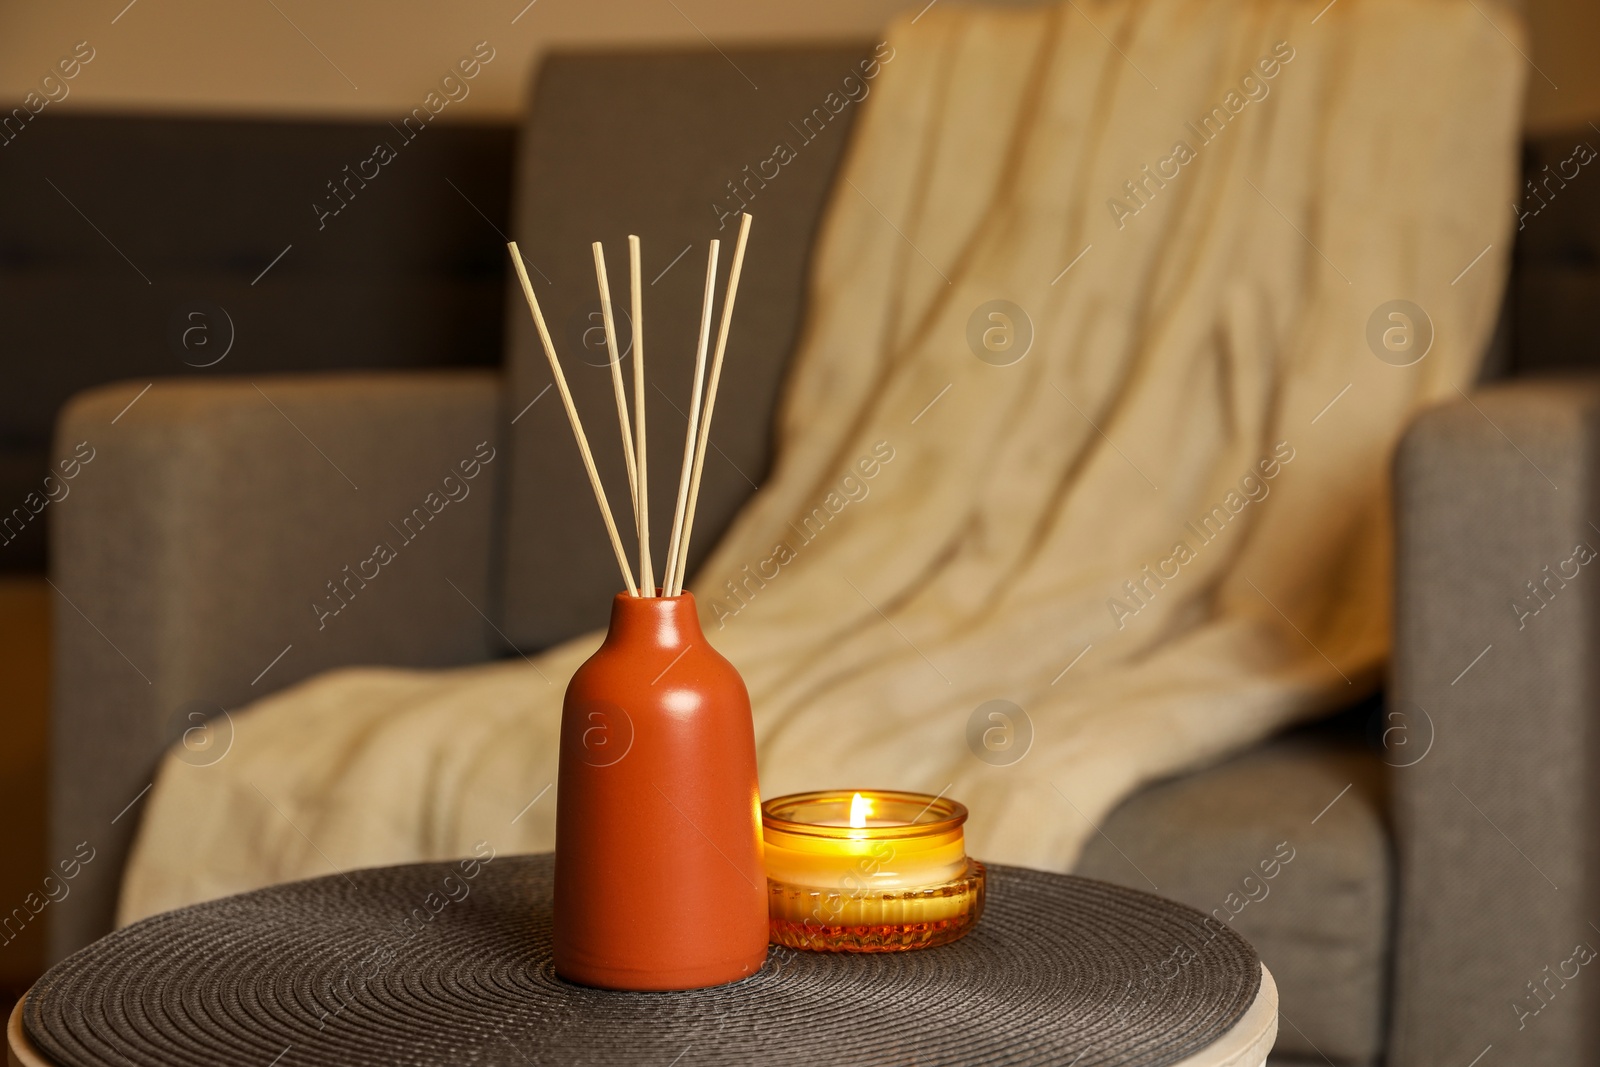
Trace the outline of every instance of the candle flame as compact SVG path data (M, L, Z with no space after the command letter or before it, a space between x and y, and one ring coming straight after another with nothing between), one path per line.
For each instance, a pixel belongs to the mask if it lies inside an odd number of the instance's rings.
M873 802L858 792L853 795L850 807L849 824L853 828L865 828L867 824L867 817L873 814Z

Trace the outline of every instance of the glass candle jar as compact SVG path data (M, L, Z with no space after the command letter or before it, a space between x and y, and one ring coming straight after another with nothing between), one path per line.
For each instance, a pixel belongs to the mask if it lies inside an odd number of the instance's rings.
M951 942L967 933L982 915L986 874L982 864L966 856L963 829L968 810L957 801L923 794L881 790L842 790L792 794L762 804L764 855L768 884L770 941L793 948L826 951L885 952L931 947Z

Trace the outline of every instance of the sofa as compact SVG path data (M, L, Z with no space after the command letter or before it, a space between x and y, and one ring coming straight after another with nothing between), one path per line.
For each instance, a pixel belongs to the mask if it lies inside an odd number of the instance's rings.
M1143 789L1098 826L1078 872L1177 898L1230 922L1255 944L1282 991L1277 1062L1410 1067L1478 1062L1588 1064L1600 1053L1596 976L1562 977L1579 944L1600 944L1595 919L1594 646L1600 579L1570 569L1578 544L1600 544L1589 501L1600 460L1600 385L1583 377L1497 380L1419 417L1395 457L1396 576L1392 678L1385 694L1219 765ZM100 386L75 396L57 420L56 455L87 441L97 454L51 528L51 578L67 601L55 616L51 852L68 857L85 840L96 852L49 918L55 959L110 930L121 869L162 751L202 721L229 742L226 712L322 671L355 663L444 668L535 650L604 624L615 568L532 327L508 281L501 368L162 379ZM739 296L739 366L724 379L689 573L763 477L770 461L770 422L802 316L809 251L856 112L854 104L829 117L774 179L754 169L873 47L865 44L764 50L559 54L543 62L517 139L512 232L535 268L580 409L603 413L612 400L603 355L593 356L596 303L588 241L646 234L652 342L651 428L665 440L683 428L701 278L687 250L732 233L728 212L745 202L761 223ZM408 513L448 468L483 442L499 456L471 492L335 619L312 606L389 522ZM1488 362L1499 373L1518 367L1517 338L1504 331ZM591 434L601 468L621 469L616 435ZM669 510L670 479L657 479L656 514Z

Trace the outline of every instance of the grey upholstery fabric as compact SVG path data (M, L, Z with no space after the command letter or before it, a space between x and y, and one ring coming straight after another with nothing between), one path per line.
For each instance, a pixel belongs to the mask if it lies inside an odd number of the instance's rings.
M1384 824L1381 765L1364 749L1318 736L1295 737L1269 744L1227 763L1146 789L1120 806L1103 824L1079 864L1078 872L1180 900L1229 923L1253 944L1278 983L1282 1016L1276 1052L1346 1065L1375 1063L1383 1048L1387 962L1393 878L1387 830ZM1203 932L1189 948L1203 947Z
M1401 885L1390 1062L1398 1065L1470 1062L1492 1044L1496 1063L1592 1064L1600 1054L1595 1032L1600 986L1592 967L1569 963L1579 943L1600 949L1596 898L1596 618L1600 603L1600 563L1568 563L1580 543L1600 550L1594 507L1600 382L1573 380L1503 385L1427 413L1410 429L1397 459L1397 597L1392 708L1433 741L1427 757L1391 774Z
M328 668L358 663L440 667L486 659L492 635L477 608L492 612L489 564L504 451L460 489L441 485L484 441L497 448L499 378L485 371L263 379L257 382L188 380L117 385L79 395L57 425L56 458L89 455L54 509L52 580L59 591L54 618L54 705L52 719L51 856L70 857L85 840L95 851L64 901L50 905L52 957L57 958L109 930L120 874L145 790L164 748L196 723L190 711L233 707ZM413 544L396 530L434 491L459 496L426 522L412 516ZM378 542L393 544L397 556L365 584L342 569L365 570ZM334 603L326 582L343 582L348 606L320 621L313 603ZM215 758L216 748L195 755L196 763Z
M644 246L645 328L654 553L664 558L681 458L709 239L723 241L719 294L738 227L732 215L741 203L729 190L736 183L755 217L717 409L693 538L690 573L767 471L770 419L799 324L807 262L817 223L857 107L850 103L834 116L823 105L872 49L853 46L833 49L558 56L547 60L537 80L519 154L514 206L515 231L586 426L619 526L627 526L628 494L602 333L594 328L586 358L580 358L582 334L600 320L590 242L604 240L616 306L627 308L627 234L640 234ZM553 390L524 412L553 380L516 282L506 305L511 414L522 414L510 431L511 471L505 571L505 631L522 648L540 647L606 623L609 598L623 586L563 411ZM791 145L797 157L785 165L767 164L779 142ZM828 120L811 119L809 142L800 131L815 108Z

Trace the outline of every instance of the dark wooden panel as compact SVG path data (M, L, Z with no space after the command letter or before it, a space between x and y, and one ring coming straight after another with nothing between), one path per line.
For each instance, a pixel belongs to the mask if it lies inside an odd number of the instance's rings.
M0 427L0 514L9 513L45 477L50 430L62 401L79 390L110 380L188 374L251 374L348 368L495 365L501 361L507 216L514 126L430 124L408 140L387 122L339 123L60 115L47 110L0 148ZM0 569L42 569L44 521L34 521L24 535L0 546ZM365 164L380 143L394 152L390 162ZM221 353L231 326L234 344L220 363L199 367ZM339 183L347 203L334 199L329 182Z
M1524 185L1515 208L1519 216L1511 286L1513 349L1509 371L1512 377L1575 369L1600 371L1600 317L1593 313L1600 304L1600 132L1585 124L1568 134L1544 137L1526 144L1524 155Z

